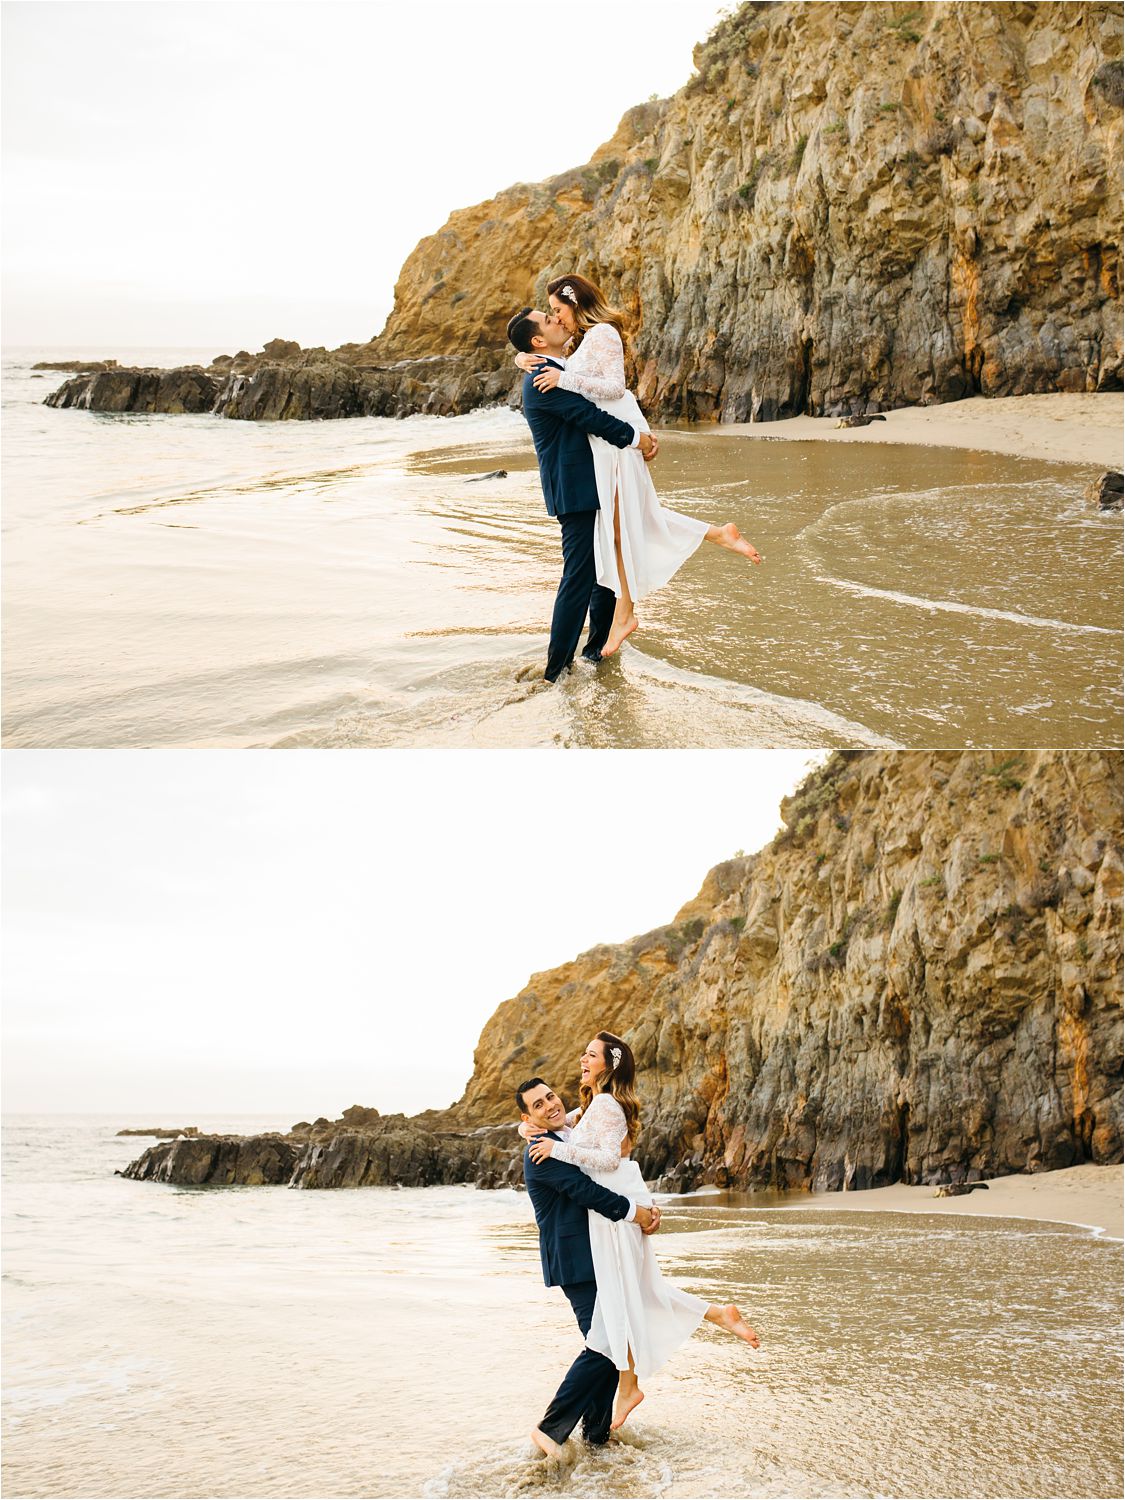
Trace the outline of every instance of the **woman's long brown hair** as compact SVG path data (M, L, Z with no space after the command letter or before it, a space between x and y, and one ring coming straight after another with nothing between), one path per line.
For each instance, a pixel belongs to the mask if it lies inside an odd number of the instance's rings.
M574 348L579 344L585 332L599 323L611 323L625 342L624 314L619 310L609 305L598 287L588 279L576 274L556 278L548 283L547 292L567 304L574 316L578 331L574 338ZM563 287L573 291L574 299L563 294Z
M602 1030L595 1037L604 1045L606 1068L597 1081L597 1092L611 1094L621 1106L625 1116L627 1128L627 1139L635 1147L640 1125L639 1103L634 1090L636 1071L633 1053L625 1040ZM582 1084L579 1091L580 1115L589 1107L595 1092L588 1084ZM614 1065L613 1051L616 1047L620 1053L620 1060Z

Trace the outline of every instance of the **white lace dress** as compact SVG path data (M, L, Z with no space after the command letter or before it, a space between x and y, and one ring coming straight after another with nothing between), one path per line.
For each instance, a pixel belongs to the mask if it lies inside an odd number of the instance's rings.
M634 1223L612 1221L591 1210L589 1217L590 1241L598 1293L586 1345L611 1359L619 1370L628 1370L631 1350L637 1375L641 1380L659 1369L702 1322L708 1302L665 1282L656 1259L651 1237L643 1235ZM595 1096L567 1142L553 1144L553 1159L574 1164L603 1186L646 1206L653 1202L636 1162L619 1154L628 1127L621 1106L609 1093Z
M620 449L601 438L590 435L600 503L595 532L595 551L598 583L621 596L614 542L614 494L618 495L622 557L630 594L635 601L663 586L700 544L710 524L661 507L648 468L638 449ZM589 329L573 356L568 359L558 386L587 398L603 410L644 431L650 430L634 395L626 389L622 340L616 329L606 322Z

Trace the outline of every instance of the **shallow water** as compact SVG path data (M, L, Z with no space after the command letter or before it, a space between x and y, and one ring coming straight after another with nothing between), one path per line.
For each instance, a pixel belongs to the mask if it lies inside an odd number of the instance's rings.
M541 662L559 565L557 526L544 513L528 432L520 415L500 408L459 418L256 424L205 417L121 416L50 410L39 403L62 377L32 377L34 351L5 361L5 745L26 746L731 745L1086 745L1118 743L1121 706L1121 517L1091 513L1080 494L1091 469L936 448L741 440L706 429L667 432L655 475L664 502L699 517L735 520L766 556L761 569L705 544L667 588L644 603L636 643L595 671L582 665L557 690L536 692L515 680L518 669ZM154 364L200 357L185 350L147 353ZM499 467L507 479L468 482Z
M190 1190L122 1180L111 1175L146 1144L113 1137L120 1120L25 1118L5 1120L5 1482L8 1495L253 1496L773 1496L1111 1496L1121 1494L1121 1243L1073 1226L996 1218L811 1210L798 1195L669 1199L657 1250L666 1273L693 1292L739 1301L762 1335L760 1354L705 1326L656 1377L621 1440L598 1452L572 1442L563 1466L532 1458L526 1439L579 1342L562 1294L542 1287L530 1208L524 1195L462 1188L297 1192L282 1188ZM287 1120L199 1120L205 1128L275 1129Z

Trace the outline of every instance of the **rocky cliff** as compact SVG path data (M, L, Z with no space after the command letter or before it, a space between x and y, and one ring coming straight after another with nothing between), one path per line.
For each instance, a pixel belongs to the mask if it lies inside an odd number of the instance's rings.
M1119 389L1122 379L1120 259L1122 128L1122 8L1108 0L1035 3L790 3L742 5L696 50L694 77L673 97L634 107L590 162L539 184L517 184L475 207L458 210L408 257L396 286L394 310L380 338L312 359L317 375L290 379L286 362L216 386L212 408L232 417L460 412L512 391L511 366L503 346L506 320L523 303L542 303L547 279L571 268L592 276L626 310L631 334L631 376L650 417L764 421L793 414L855 414L966 396ZM70 382L66 404L96 404L99 392L123 389L119 373Z
M404 1120L355 1111L261 1142L275 1176L238 1177L240 1144L183 1140L151 1147L126 1175L190 1181L273 1180L308 1186L475 1180L489 1186L519 1177L511 1127L514 1084L538 1073L570 1093L580 1047L600 1028L626 1035L637 1053L644 1109L638 1155L647 1176L669 1189L706 1184L840 1189L893 1182L955 1182L1122 1157L1122 757L1111 752L855 752L839 752L783 806L784 830L766 850L718 865L674 922L625 944L598 947L532 981L497 1010L482 1032L465 1096L453 1109ZM287 1140L292 1154L280 1163L278 1141Z

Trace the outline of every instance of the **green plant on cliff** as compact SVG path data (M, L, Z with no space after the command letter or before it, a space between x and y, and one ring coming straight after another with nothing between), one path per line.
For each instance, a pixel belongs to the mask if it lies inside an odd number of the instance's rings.
M617 178L620 173L621 165L617 159L610 159L582 171L581 180L585 197L593 199L603 187Z
M867 752L852 750L834 751L825 764L809 774L792 795L782 802L781 813L785 828L774 838L773 847L777 849L802 838L814 825L819 815L836 797L840 782L851 763Z
M803 160L809 137L803 133L799 138L794 148L789 161L789 169L791 173L796 173L799 169Z
M839 936L830 944L820 960L820 966L835 967L843 967L852 936L868 915L866 906L860 906L847 914Z
M699 940L707 925L703 918L690 918L678 927L670 926L665 930L664 937L665 946L670 956L678 960L686 950Z
M916 43L921 40L920 34L915 28L923 19L922 12L908 14L885 23L885 30L896 35L901 40Z
M766 153L759 157L755 158L752 163L749 177L737 189L738 196L747 204L752 204L756 196L757 188L764 171L771 160L770 155Z
M763 22L757 5L746 3L732 9L726 9L720 12L719 19L700 48L700 67L722 65L736 55L744 52L752 34Z
M1026 764L1025 757L1021 754L1016 754L1006 759L996 766L985 769L984 775L994 778L1000 787L1007 790L1020 790L1023 785L1022 779L1012 773L1016 770L1023 770Z
M922 166L922 160L920 154L915 149L909 149L899 159L899 163L904 169L904 174L907 185L911 187L915 186L918 177Z

